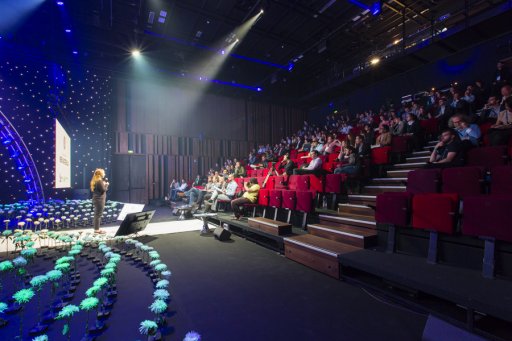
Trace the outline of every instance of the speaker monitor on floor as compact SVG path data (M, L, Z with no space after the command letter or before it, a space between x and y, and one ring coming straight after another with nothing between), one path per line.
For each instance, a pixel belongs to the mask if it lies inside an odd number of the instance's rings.
M214 237L220 241L226 241L230 239L231 233L231 232L221 227L217 227L214 231Z

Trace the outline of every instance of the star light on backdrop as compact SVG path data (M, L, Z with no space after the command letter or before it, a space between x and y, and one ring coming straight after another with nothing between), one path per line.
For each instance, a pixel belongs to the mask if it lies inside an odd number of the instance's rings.
M76 188L86 188L93 170L97 167L110 168L111 157L110 126L112 82L109 74L100 73L90 69L72 69L52 63L18 59L17 62L0 59L0 109L8 118L23 138L37 167L47 197L55 196L54 183L54 117L59 119L71 137L72 143L72 186ZM19 174L16 165L5 148L0 148L0 183L2 187L0 201L11 202L26 199L24 180Z

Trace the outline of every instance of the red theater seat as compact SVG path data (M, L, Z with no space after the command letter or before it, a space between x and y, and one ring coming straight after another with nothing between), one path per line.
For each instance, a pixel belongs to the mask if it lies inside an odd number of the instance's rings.
M310 179L309 175L299 175L297 180L296 183L296 187L294 188L289 188L299 191L308 191L310 188Z
M311 174L306 174L308 175L303 175L309 177L309 191L312 191L314 196L318 193L323 193L324 191L324 181L322 176L318 176Z
M306 225L307 218L307 214L313 211L313 192L309 191L297 191L296 194L296 210L304 213L303 218L302 225L303 229Z
M376 222L384 224L392 224L392 225L404 227L409 225L409 218L411 201L413 194L406 192L386 192L377 195L375 216Z
M296 204L297 200L296 195L296 191L290 190L283 190L282 193L282 208L288 210L288 214L287 221L289 223L291 216L291 212L296 209Z
M385 147L381 147L373 148L371 151L371 163L374 165L385 165L390 163L390 158L391 148L392 147L389 146Z
M270 192L268 189L260 189L259 193L258 194L258 205L262 207L263 207L263 217L265 217L266 212L266 208L269 206Z
M274 220L276 220L278 211L278 209L282 207L282 190L270 190L269 195L270 195L269 206L274 208Z
M467 166L479 166L489 168L505 164L507 159L507 150L506 146L493 146L491 147L486 147L474 148L468 151L467 156Z
M491 179L490 194L512 194L512 166L500 166L491 168Z
M438 233L453 234L455 226L455 218L458 211L459 201L459 196L455 193L436 193L434 194L416 194L412 200L412 227L418 229L424 229L430 231L429 247L428 252L428 263L437 263L437 245Z
M512 195L469 196L465 198L463 208L463 218L462 231L464 235L475 236L482 238L485 242L482 273L484 277L490 278L494 277L494 268L495 240L499 240L512 242L512 209Z
M463 197L469 195L482 194L482 169L479 167L458 167L454 168L447 168L442 171L442 193L456 193Z
M440 169L418 169L409 172L407 180L407 192L414 193L435 193L439 192L439 185L441 174Z
M395 251L396 227L405 227L409 225L410 215L410 207L413 194L406 192L386 192L377 195L376 202L376 206L375 219L377 223L389 225L388 229L387 248L387 253L392 253Z
M283 176L275 176L274 179L274 188L277 189L287 189L287 184L286 186L285 180Z
M298 183L300 178L300 175L290 175L288 178L288 189L293 190L297 190Z
M409 143L410 137L408 136L393 136L392 139L391 148L391 152L401 154L406 153L410 150Z

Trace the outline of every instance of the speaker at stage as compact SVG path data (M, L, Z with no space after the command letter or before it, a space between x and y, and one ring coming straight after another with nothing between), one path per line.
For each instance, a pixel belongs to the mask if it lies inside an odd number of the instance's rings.
M214 237L220 241L226 241L230 239L231 233L231 232L221 227L217 227L214 231Z

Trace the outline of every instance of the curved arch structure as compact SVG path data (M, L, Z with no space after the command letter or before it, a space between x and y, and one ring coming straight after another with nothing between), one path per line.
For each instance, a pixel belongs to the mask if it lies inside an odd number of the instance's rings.
M8 151L11 159L15 162L17 169L22 177L26 190L28 200L39 203L44 203L44 193L41 180L35 164L30 152L27 147L22 138L6 116L0 110L0 140L2 144Z

